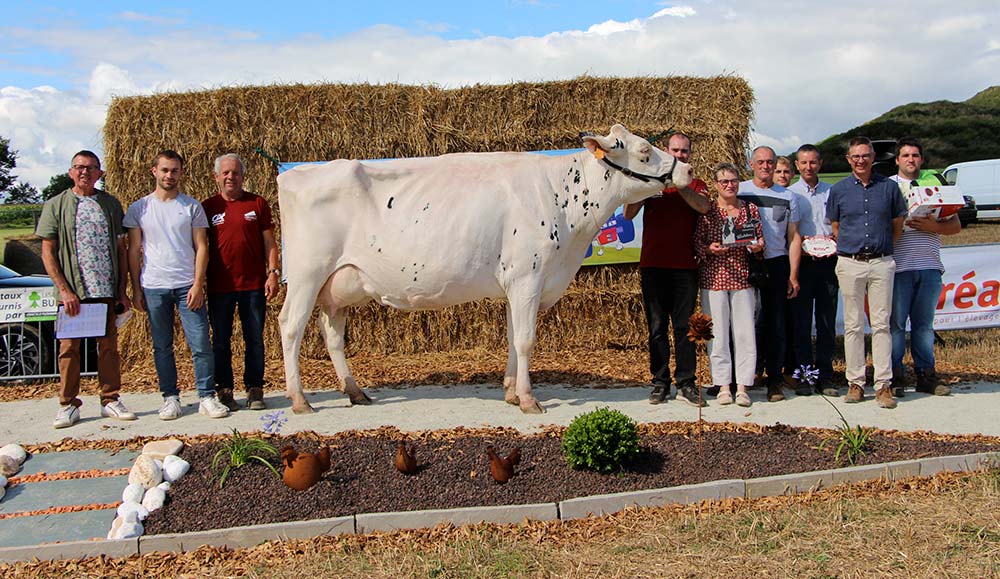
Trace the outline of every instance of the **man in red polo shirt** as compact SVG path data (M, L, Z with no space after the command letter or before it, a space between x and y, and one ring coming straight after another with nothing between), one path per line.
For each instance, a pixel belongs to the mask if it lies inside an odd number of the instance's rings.
M624 217L631 220L643 208L643 228L640 267L642 293L649 334L650 366L653 388L649 398L650 404L660 404L669 395L671 382L669 324L673 325L675 360L674 376L678 396L693 405L704 405L695 382L696 362L696 346L687 339L689 319L694 309L698 292L697 267L693 245L695 227L698 216L707 212L711 206L704 181L694 179L688 187L680 190L670 186L659 196L625 206ZM691 140L684 133L674 133L668 140L667 152L682 162L689 162L691 155Z
M266 200L256 194L244 191L245 165L238 155L226 154L216 158L214 167L219 193L202 203L209 222L208 302L214 355L216 388L219 400L233 412L239 408L233 396L234 386L231 343L234 313L238 309L245 346L245 358L243 380L247 393L247 407L255 411L267 408L263 398L264 372L264 355L263 332L266 302L277 294L280 276L279 257L270 208Z

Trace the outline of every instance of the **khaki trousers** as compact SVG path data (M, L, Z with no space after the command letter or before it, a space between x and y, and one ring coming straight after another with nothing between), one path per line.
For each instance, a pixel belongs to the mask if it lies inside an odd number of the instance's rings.
M844 301L846 376L848 383L864 387L866 380L866 362L864 338L865 297L867 300L872 337L872 358L874 369L874 384L876 390L889 384L892 378L892 348L890 328L895 262L891 256L876 258L866 262L839 255L836 267L836 273Z
M115 321L114 305L117 299L84 299L81 303L108 303L107 332L104 337L96 339L98 350L98 377L100 385L101 406L118 399L121 386L121 372ZM81 339L60 339L58 362L60 377L60 386L59 401L62 406L70 405L81 406L82 402L78 397L80 390L80 373L81 369L80 354Z

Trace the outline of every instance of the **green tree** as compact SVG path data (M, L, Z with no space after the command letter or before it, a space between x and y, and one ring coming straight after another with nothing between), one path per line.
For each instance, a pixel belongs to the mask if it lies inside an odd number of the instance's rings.
M5 205L22 204L36 204L41 202L41 198L38 190L29 184L22 181L6 190L6 195L3 202Z
M42 197L44 200L48 200L68 189L74 187L74 182L67 172L51 177L48 185L42 191Z
M9 140L0 136L0 192L5 191L13 185L17 177L9 172L16 166L17 151L11 149Z

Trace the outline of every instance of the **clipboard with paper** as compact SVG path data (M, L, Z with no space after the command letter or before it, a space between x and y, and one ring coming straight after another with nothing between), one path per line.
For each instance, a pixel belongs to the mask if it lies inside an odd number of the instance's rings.
M79 313L75 316L69 316L65 311L64 306L60 305L58 309L56 321L56 337L60 339L103 337L107 334L107 327L108 303L81 303Z

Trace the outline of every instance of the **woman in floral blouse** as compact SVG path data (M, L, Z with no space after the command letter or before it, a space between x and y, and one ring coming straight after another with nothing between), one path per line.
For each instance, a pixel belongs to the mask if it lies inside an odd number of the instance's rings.
M716 338L708 343L713 384L721 387L716 401L722 405L734 403L730 388L733 365L729 337L732 330L735 349L737 390L735 401L740 406L747 407L752 404L745 388L753 383L756 360L756 348L754 326L754 289L748 281L749 259L757 259L764 246L759 212L756 205L737 199L739 183L737 166L724 162L715 167L713 183L717 193L715 204L707 213L699 218L695 235L695 253L700 264L701 310L713 318L713 332Z

